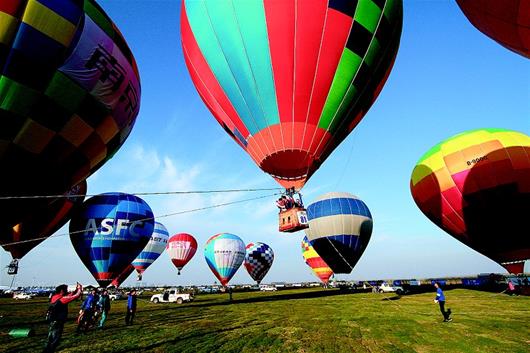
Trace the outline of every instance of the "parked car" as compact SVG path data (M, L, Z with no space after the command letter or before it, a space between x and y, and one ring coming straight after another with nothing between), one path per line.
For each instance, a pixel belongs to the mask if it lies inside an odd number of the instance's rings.
M109 298L111 301L123 299L126 298L120 293L112 293L114 294L109 294Z
M179 293L177 289L170 289L161 294L156 294L151 297L150 301L155 304L162 303L166 303L175 302L181 304L185 302L189 302L193 301L194 297L190 294L186 293Z
M260 291L277 291L277 288L273 286L261 286L260 289Z
M378 287L377 288L377 292L382 293L390 293L394 292L400 295L401 294L405 293L404 292L403 288L400 286L391 286L389 285L385 282L384 282Z
M27 300L32 299L32 295L27 293L16 293L13 295L13 299L18 300Z

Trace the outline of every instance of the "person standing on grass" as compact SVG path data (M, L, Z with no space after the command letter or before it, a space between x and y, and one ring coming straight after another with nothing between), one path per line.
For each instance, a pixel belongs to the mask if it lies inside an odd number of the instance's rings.
M452 318L450 317L451 313L451 308L446 311L445 310L445 303L446 299L444 294L438 282L435 282L434 285L437 291L436 298L435 296L434 302L439 304L440 310L444 318L443 322L448 322L452 321Z
M137 303L136 290L134 289L129 292L128 296L127 309L126 317L125 319L126 325L133 325L133 321L135 314L137 306Z
M101 316L98 327L100 329L102 329L106 320L108 313L110 310L110 299L108 294L108 290L105 289L99 299L97 304L99 309L101 313Z
M82 288L81 284L77 283L75 292L68 295L67 290L67 285L65 284L59 285L55 290L55 294L51 297L50 304L47 314L47 321L49 322L49 326L47 340L43 353L50 353L55 352L61 338L63 332L64 324L66 321L68 313L68 303L80 297L82 293Z

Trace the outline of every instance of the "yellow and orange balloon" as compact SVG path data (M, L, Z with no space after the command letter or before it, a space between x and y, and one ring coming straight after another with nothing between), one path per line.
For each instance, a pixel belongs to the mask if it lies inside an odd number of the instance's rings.
M420 209L428 218L458 240L499 263L511 273L523 273L524 261L530 258L530 137L520 132L501 129L480 129L466 132L452 137L431 148L419 161L413 171L410 185L413 198Z
M302 241L301 245L302 249L302 254L307 265L311 268L314 273L324 284L328 283L329 279L333 274L332 270L326 263L318 254L310 243L306 235Z

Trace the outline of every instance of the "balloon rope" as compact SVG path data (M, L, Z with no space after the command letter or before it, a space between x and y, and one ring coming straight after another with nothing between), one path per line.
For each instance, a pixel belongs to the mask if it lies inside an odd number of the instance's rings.
M255 189L236 189L214 190L206 190L184 191L151 192L128 193L137 196L162 195L172 195L195 194L224 193L247 192L274 191L280 191L284 189L280 188L257 188ZM39 195L17 196L0 196L0 200L21 199L37 199L41 198L45 199L52 198L63 198L90 197L100 195L98 194L93 194L75 195L64 194L60 195Z
M137 220L137 222L144 221L152 220L162 218L178 215L196 212L210 209L222 207L245 202L257 200L267 198L274 196L282 194L278 192L279 193L275 193L252 198L234 201L218 204L197 208L169 213L154 217L150 217ZM47 237L42 237L14 242L7 243L3 243L2 246L9 246L23 243L27 243L37 241L68 235L83 233L87 230L80 230L71 232L57 234Z

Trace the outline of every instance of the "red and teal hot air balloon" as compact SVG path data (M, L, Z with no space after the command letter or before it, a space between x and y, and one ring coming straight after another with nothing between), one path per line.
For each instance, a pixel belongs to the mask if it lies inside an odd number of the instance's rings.
M359 123L379 94L391 70L398 49L402 24L402 0L350 0L338 1L316 0L224 0L183 0L181 15L181 36L184 55L189 72L199 94L220 125L251 157L259 167L287 188L301 188L330 154Z
M134 124L140 106L140 82L135 60L123 37L112 21L94 0L0 0L0 171L0 196L37 195L61 195L91 175L113 156L127 138ZM0 231L13 227L36 208L49 204L40 200L10 200L0 200Z
M177 268L179 276L183 267L192 259L195 254L198 247L196 239L192 235L185 233L180 233L172 236L169 240L167 244L166 250L173 264Z
M123 193L106 193L92 197L85 202L72 217L69 227L72 244L83 263L102 287L107 286L124 271L146 246L150 239L154 229L154 216L148 204L139 197Z
M452 137L431 148L419 161L413 170L410 185L412 195L420 210L433 222L459 241L499 263L511 273L523 273L524 261L530 258L530 137L522 133L503 129L480 129L465 132Z
M230 280L242 264L246 255L244 242L238 236L228 233L221 233L211 237L206 243L204 252L206 261L211 270L223 286L226 286Z

